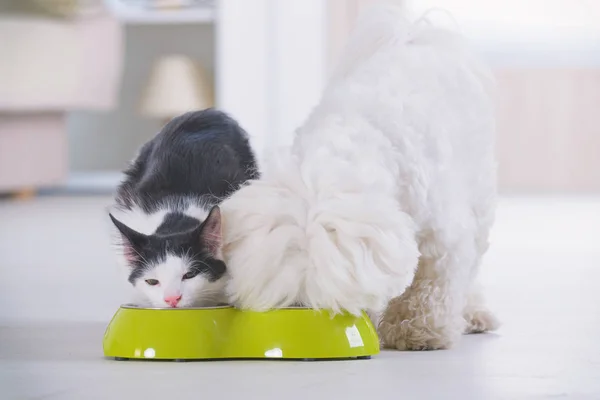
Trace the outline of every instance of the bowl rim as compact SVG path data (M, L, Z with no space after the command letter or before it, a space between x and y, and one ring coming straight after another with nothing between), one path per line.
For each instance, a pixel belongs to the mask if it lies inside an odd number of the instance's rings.
M130 303L125 303L120 306L120 308L128 309L143 310L149 310L172 311L196 310L224 309L235 308L231 305L208 306L206 307L183 307L179 308L165 307L143 307Z
M132 303L125 303L120 305L120 308L126 309L143 310L173 311L200 310L228 309L236 309L241 311L252 312L262 312L264 311L256 311L239 309L232 305L227 304L227 305L212 306L202 307L183 307L179 308L163 307L144 307L138 306ZM314 309L310 307L296 306L288 306L265 311L263 312L283 310L302 310L325 311L331 311L327 309Z

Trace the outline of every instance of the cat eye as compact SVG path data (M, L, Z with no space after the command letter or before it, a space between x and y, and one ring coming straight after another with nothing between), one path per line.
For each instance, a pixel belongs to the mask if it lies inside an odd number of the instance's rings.
M196 272L190 271L183 275L182 280L186 280L191 279L198 275L198 272Z
M146 282L146 283L151 286L155 286L155 285L159 284L159 281L155 279L148 279L144 281Z

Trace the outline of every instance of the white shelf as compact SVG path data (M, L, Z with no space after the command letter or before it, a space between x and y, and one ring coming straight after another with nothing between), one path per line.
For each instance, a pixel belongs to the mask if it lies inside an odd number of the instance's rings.
M125 6L116 0L108 0L107 2L110 8L120 21L126 24L144 25L177 24L209 24L215 21L215 10L212 8L192 8L155 10L146 10L133 7Z

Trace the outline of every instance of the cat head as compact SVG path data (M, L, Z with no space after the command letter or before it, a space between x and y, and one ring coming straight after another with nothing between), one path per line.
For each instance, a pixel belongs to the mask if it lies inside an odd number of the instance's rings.
M183 307L216 305L223 301L223 289L225 282L226 265L222 259L221 213L217 205L211 210L204 222L190 229L173 232L158 232L148 235L136 231L109 214L112 221L120 233L122 247L129 269L129 281L146 303L153 307Z

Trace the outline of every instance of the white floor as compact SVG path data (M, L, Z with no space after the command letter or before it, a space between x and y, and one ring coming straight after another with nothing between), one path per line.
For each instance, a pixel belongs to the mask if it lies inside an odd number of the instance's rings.
M490 303L505 323L497 334L466 336L457 348L448 351L405 353L386 351L371 360L335 362L203 362L190 363L150 362L117 362L103 359L101 345L105 324L120 302L125 300L127 285L120 277L109 245L104 207L109 198L44 198L26 203L0 202L0 399L170 399L366 399L526 399L549 398L600 399L600 199L513 198L501 200L491 251L486 258L483 277L488 289Z

